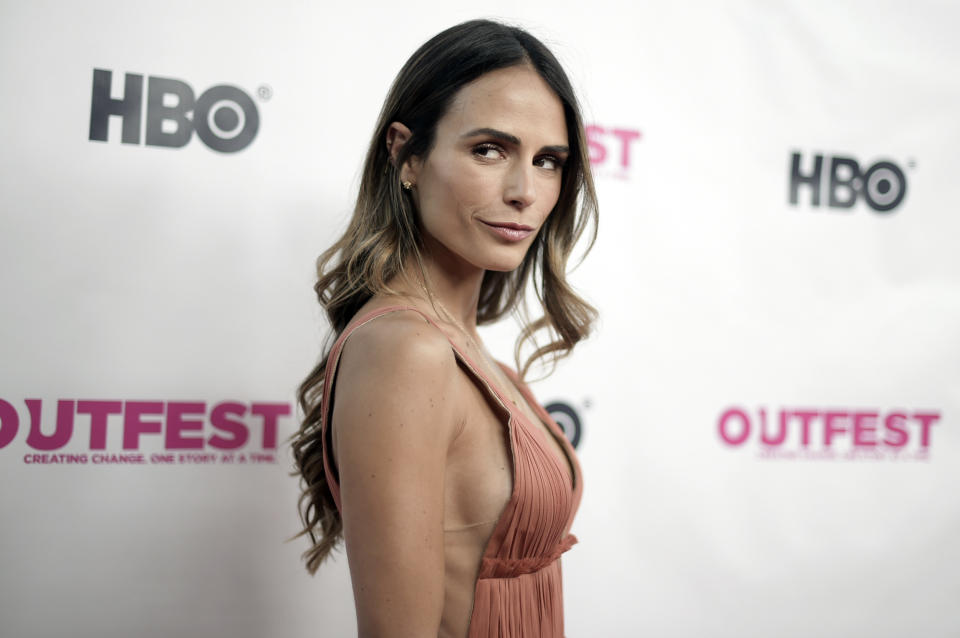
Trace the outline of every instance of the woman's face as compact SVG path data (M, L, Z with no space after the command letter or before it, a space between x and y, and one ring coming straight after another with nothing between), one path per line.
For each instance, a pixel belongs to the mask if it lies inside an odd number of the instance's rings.
M424 158L413 158L403 174L414 183L413 196L419 213L425 246L432 257L457 270L484 269L508 272L518 267L559 197L564 164L569 154L565 116L561 101L538 74L529 66L516 66L489 72L461 89L437 125L434 145Z

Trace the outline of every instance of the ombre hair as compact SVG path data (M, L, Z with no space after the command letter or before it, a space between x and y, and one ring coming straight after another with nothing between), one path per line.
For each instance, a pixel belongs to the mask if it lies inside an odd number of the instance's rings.
M387 285L408 264L418 264L422 273L422 243L417 211L411 197L402 190L398 169L412 157L426 158L433 146L437 124L460 89L490 71L525 64L535 70L558 97L564 109L570 152L564 165L559 198L520 265L511 272L486 271L482 282L477 313L477 324L488 324L515 310L520 314L523 326L514 351L521 377L525 376L535 361L542 359L551 365L564 356L589 333L597 311L575 293L566 280L567 265L577 241L588 227L592 228L587 251L596 237L598 206L589 164L584 126L575 93L561 65L543 43L520 28L486 20L473 20L451 27L429 40L412 55L395 78L384 103L367 152L353 216L343 236L317 259L318 279L314 288L332 326L334 337L342 332L361 307L375 294L392 292ZM298 535L308 535L313 545L303 554L308 572L314 573L342 536L342 522L327 483L322 456L322 421L328 408L321 400L330 345L319 362L299 387L298 400L305 418L293 438L292 449L303 490L298 504L304 528ZM386 144L386 133L392 121L405 124L412 133L393 162ZM532 287L544 315L532 321L526 318L526 292ZM521 365L521 347L532 344L532 352ZM549 339L540 346L535 336L544 330Z

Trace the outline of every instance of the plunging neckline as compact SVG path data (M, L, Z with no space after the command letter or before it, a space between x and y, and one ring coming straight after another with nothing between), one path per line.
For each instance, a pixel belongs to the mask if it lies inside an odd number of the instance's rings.
M506 397L506 395L455 342L442 327L419 309L409 306L386 307L382 311L407 309L415 311L428 321L446 337L455 353L487 386L509 416L509 424L519 422L528 434L536 432L533 436L544 436L548 433L558 445L564 458L559 458L545 441L539 442L544 445L545 451L564 472L569 477L571 490L575 493L579 480L576 471L576 465L566 446L572 445L562 432L557 433L546 410L512 378L513 374L505 364L494 360L506 377L508 382L512 384L534 414L539 410L543 413L539 418L547 432L537 428L521 408ZM511 449L511 457L515 453Z
M565 445L571 445L562 430L557 434L549 414L534 398L512 379L512 373L507 366L499 361L494 361L504 372L508 380L514 387L525 401L532 412L537 416L538 410L544 414L537 419L543 424L544 429L537 428L524 411L516 404L516 411L507 406L512 418L522 420L525 426L541 435L549 435L557 444L563 457L562 461L548 446L546 451L552 455L560 466L566 465L565 470L571 480L571 489L575 490L577 486L577 479L573 460L567 450ZM547 417L546 421L543 416Z

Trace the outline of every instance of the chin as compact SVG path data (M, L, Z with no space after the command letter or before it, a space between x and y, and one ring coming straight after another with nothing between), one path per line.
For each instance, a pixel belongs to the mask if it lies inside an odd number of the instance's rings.
M486 268L487 271L500 272L506 273L511 272L515 270L519 267L522 262L516 262L509 265L493 265Z
M498 272L511 272L517 269L523 262L526 255L526 251L515 254L498 256L487 259L483 267L486 270Z

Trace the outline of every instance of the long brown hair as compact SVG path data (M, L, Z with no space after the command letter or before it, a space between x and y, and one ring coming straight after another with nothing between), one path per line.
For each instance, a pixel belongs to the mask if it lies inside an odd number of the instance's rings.
M534 321L525 320L514 354L522 377L534 361L544 358L551 363L567 354L588 333L597 312L574 292L566 280L567 262L579 237L592 225L591 246L596 235L597 201L590 171L582 116L572 86L558 61L540 41L522 29L487 20L474 20L446 29L421 46L400 70L384 102L366 157L354 213L345 234L317 259L318 280L314 288L336 335L340 335L357 312L374 294L389 292L387 284L410 259L422 266L416 207L400 186L398 169L411 157L426 157L432 147L437 124L460 88L490 71L525 64L534 68L559 98L564 108L570 151L564 167L559 198L520 266L511 272L486 271L482 282L476 323L491 323L511 310L525 311L524 301L530 282L544 314ZM329 489L323 465L322 423L328 407L321 401L330 346L299 388L298 399L305 418L291 445L303 489L298 505L304 528L298 535L309 535L312 545L304 554L307 570L313 574L342 536L342 522ZM413 132L393 163L384 140L390 123L403 122ZM534 348L521 367L520 346L529 342ZM533 335L545 329L550 340L539 346Z

